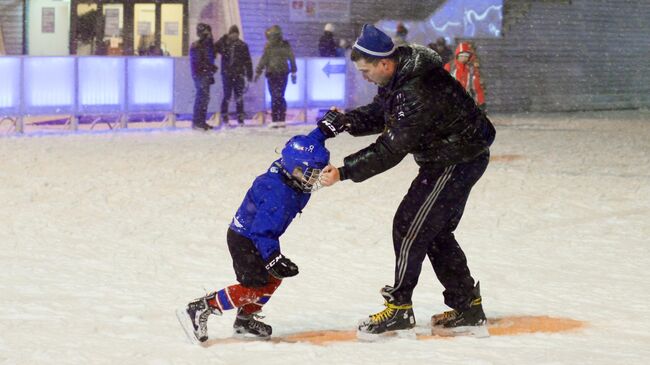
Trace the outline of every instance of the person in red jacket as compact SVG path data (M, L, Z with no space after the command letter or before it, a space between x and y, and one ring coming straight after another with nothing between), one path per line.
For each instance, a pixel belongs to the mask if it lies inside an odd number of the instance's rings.
M462 84L462 85L472 97L481 110L485 111L486 107L485 102L484 92L481 85L479 68L475 53L471 45L466 42L461 42L457 47L455 51L455 59L444 65L444 67L454 78Z

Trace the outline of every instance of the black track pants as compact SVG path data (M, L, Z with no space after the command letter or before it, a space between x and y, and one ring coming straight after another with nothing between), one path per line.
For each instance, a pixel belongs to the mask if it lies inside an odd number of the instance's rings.
M228 113L228 104L234 93L237 114L237 118L244 119L244 102L243 97L245 85L245 80L243 75L234 75L222 74L223 90L223 96L221 106L221 114L227 117Z
M392 288L387 290L399 304L411 303L412 294L417 282L425 256L428 256L439 280L444 287L445 304L455 309L466 309L469 305L475 280L471 277L465 256L453 234L461 218L471 189L487 168L489 157L487 153L470 162L437 169L421 169L402 201L395 215L393 225L393 239L396 258L395 271L395 281Z

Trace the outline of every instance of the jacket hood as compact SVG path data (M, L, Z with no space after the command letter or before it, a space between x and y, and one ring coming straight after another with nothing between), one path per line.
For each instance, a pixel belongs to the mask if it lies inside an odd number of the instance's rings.
M469 53L472 55L474 54L474 51L472 47L469 43L465 42L460 42L456 48L455 53L456 58L459 54L464 52Z
M282 40L283 38L282 30L281 29L278 25L275 25L267 29L265 33L267 40L277 42Z
M418 77L432 69L438 67L442 67L442 60L440 56L430 48L415 44L411 44L407 46L400 47L396 50L399 52L398 63L396 74L391 83L392 86L401 85L405 82L413 78Z

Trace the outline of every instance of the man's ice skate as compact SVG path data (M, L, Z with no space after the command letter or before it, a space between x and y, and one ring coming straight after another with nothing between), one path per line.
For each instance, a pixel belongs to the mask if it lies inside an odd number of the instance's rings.
M247 315L242 313L241 309L239 309L233 327L235 337L255 339L269 339L272 333L272 327L258 320L258 318L263 318L255 314L251 314Z
M380 292L385 299L385 304L386 308L381 312L371 315L367 319L360 321L357 332L357 338L361 340L370 341L374 341L380 338L385 337L394 336L406 338L415 338L415 332L414 328L416 323L412 308L412 304L396 304L392 295L388 293L389 286L385 286Z
M189 303L186 307L178 309L176 313L179 321L187 336L191 342L196 344L201 342L205 342L208 338L207 329L207 321L210 314L218 315L222 315L222 311L217 308L210 307L207 301L215 297L216 293L212 293L208 295L197 299Z
M453 310L438 314L433 315L431 319L432 331L432 335L447 336L462 336L489 337L489 333L487 327L487 320L482 307L482 300L480 294L480 285L478 282L476 286L473 290L473 298L468 309L464 310Z

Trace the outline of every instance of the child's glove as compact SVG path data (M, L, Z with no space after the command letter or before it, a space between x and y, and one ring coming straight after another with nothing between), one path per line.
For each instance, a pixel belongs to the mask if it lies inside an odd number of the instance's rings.
M331 138L335 137L342 132L349 130L349 124L346 123L346 119L345 115L339 112L334 110L329 110L324 116L324 117L317 122L317 125L320 130L327 138Z
M280 253L276 251L276 252L272 254L268 261L266 263L265 267L268 272L275 277L279 279L296 276L299 272L297 265Z

